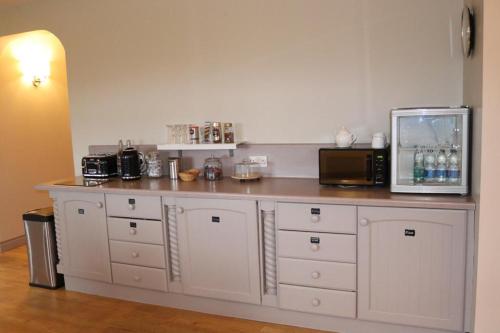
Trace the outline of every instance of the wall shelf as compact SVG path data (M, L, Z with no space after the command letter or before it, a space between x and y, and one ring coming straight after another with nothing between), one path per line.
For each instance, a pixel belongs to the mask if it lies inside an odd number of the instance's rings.
M157 150L162 151L178 151L179 156L182 156L182 151L187 150L194 150L198 151L209 150L228 150L231 157L235 154L232 152L245 142L239 142L237 143L232 143L210 144L163 144L157 145Z

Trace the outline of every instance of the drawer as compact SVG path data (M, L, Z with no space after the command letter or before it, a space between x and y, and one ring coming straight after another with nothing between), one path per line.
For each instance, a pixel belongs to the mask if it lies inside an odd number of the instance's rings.
M108 216L123 217L127 217L162 220L162 211L161 198L156 196L146 196L128 195L106 194L106 207Z
M315 313L327 315L354 318L356 317L356 292L350 291L342 291L294 286L279 284L279 298L280 308L305 312Z
M123 264L113 263L112 265L113 283L118 284L154 290L167 291L167 281L166 270L128 265Z
M152 267L165 268L165 255L164 247L160 245L154 245L117 241L110 241L110 253L111 261L114 262Z
M352 263L356 263L356 235L317 233L290 231L278 231L278 256L291 258L319 260L343 262Z
M109 239L116 240L146 243L164 245L162 222L153 220L144 220L121 218L117 218L107 217L108 231Z
M356 291L356 264L319 261L283 258L279 258L279 283L331 289L336 289Z
M325 232L356 234L357 227L356 218L356 206L336 205L302 204L296 203L278 203L277 208L277 219L279 229L290 230Z

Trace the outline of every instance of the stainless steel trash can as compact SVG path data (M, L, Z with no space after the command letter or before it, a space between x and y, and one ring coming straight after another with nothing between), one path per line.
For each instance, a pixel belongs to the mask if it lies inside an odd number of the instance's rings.
M26 237L29 266L29 285L34 286L55 289L61 287L64 283L63 275L57 273L56 269L56 265L58 261L57 254L55 232L53 209L50 207L30 211L23 214L23 218Z

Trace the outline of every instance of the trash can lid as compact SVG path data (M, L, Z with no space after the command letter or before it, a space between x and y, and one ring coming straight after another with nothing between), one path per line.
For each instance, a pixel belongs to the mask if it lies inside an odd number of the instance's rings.
M53 207L45 207L47 208L42 208L29 211L23 214L23 220L27 221L44 222L50 222L54 221Z

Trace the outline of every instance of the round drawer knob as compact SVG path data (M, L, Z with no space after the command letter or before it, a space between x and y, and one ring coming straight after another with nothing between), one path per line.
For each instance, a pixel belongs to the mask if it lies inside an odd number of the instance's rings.
M135 210L135 204L129 204L128 207L129 210Z
M181 207L177 207L177 213L179 214L183 214L184 212L184 208Z
M318 279L320 276L320 272L316 271L314 271L311 273L311 277L314 279Z
M139 282L143 279L139 276L134 276L133 279L134 281Z
M311 250L315 252L319 250L320 248L318 244L312 244L310 247Z
M132 235L136 235L137 234L137 230L134 228L130 228L129 230L129 234Z
M139 253L134 251L131 253L131 255L134 259L135 258L139 257Z
M320 299L316 298L314 298L311 303L313 305L311 306L318 307L321 303Z
M102 202L97 202L96 206L99 208L103 208L103 206L104 206Z
M365 218L361 218L359 224L364 227L365 225L366 227L369 223L369 220Z
M311 215L311 222L314 223L318 223L320 220L320 215L316 214L312 214L314 215Z

